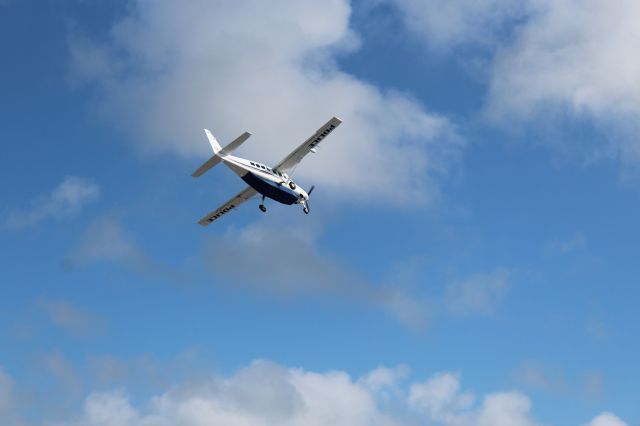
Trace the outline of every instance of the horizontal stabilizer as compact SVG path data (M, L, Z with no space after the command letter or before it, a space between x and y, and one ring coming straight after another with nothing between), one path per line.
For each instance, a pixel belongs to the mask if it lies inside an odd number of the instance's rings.
M219 155L224 156L229 154L235 150L251 136L251 132L244 132L244 133L227 145L220 151Z
M214 155L208 160L194 172L192 173L192 177L198 177L200 176L210 169L216 165L221 162L222 158L218 155Z

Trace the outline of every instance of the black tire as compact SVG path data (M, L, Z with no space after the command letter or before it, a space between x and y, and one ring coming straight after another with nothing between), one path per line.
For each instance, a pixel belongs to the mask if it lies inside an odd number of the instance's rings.
M290 183L289 181L289 187L293 190L297 189L296 188L296 184L295 183L291 181Z
M303 210L303 211L305 214L309 214L309 209L308 207L304 207Z
M259 208L262 212L266 212L267 210L265 206L261 204L260 206L259 204Z

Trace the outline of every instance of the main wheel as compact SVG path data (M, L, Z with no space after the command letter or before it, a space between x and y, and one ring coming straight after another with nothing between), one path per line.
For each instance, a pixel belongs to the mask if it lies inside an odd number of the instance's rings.
M304 207L303 210L303 211L305 214L309 214L309 209L308 207Z
M288 183L290 184L289 185L292 190L295 190L296 188L296 184L292 181Z
M262 212L266 212L267 211L266 207L262 204L261 205L260 203L259 208Z

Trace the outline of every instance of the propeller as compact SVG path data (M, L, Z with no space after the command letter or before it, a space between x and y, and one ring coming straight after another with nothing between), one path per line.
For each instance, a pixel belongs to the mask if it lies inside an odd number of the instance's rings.
M309 197L310 195L313 191L315 187L315 185L312 185L307 193L307 200L306 200L304 205L304 209L303 209L305 214L308 214L310 210L309 203Z

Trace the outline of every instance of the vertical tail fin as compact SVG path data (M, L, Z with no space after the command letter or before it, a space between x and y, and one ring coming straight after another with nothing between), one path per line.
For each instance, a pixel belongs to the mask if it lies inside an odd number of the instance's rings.
M215 137L208 129L204 129L206 135L214 153L214 154L218 154L221 150L222 149L219 143Z

